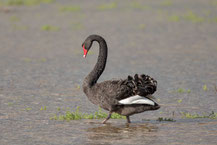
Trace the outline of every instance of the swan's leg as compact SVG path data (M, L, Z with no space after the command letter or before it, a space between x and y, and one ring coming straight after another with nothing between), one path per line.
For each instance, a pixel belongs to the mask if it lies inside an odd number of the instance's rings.
M108 116L107 117L102 123L104 124L111 118L112 112L109 112Z
M130 118L131 117L127 116L126 115L127 123L131 123Z

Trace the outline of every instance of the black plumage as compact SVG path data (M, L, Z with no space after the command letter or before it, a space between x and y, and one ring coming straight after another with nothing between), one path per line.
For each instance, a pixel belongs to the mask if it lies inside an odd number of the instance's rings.
M112 113L114 112L118 113L127 117L127 120L130 124L130 120L129 116L138 113L151 110L156 110L161 107L155 102L149 96L155 92L157 88L157 81L149 76L144 74L140 75L136 74L134 77L130 76L125 80L119 79L121 80L111 80L98 83L96 82L104 70L106 65L107 57L107 45L105 41L101 36L97 35L91 35L83 42L82 46L87 52L91 48L93 41L97 41L99 44L99 54L97 62L94 68L87 76L84 80L83 85L83 90L85 94L86 94L88 98L93 104L97 105L106 110L109 111L109 116L102 122L104 123L110 118ZM119 101L136 95L138 95L153 101L155 105L145 104L121 104Z

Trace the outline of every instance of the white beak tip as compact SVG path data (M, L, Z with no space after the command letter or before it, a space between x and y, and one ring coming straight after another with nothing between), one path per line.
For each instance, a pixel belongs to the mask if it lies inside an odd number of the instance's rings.
M86 58L86 55L83 55L83 58Z

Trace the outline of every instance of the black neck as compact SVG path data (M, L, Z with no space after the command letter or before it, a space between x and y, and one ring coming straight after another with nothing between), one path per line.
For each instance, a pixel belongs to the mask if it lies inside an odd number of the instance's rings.
M87 75L84 81L84 85L88 87L92 87L93 85L97 83L97 81L103 72L105 68L107 59L107 45L105 41L101 36L95 35L91 35L86 39L90 39L92 44L93 41L97 41L99 44L99 53L98 57L97 62L94 67L92 71Z

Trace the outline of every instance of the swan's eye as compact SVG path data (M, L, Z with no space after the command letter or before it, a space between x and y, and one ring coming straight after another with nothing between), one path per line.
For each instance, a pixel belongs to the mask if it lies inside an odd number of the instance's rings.
M84 53L83 57L85 58L87 54L88 50L87 52L87 49L85 49L85 45L83 45L83 49Z

